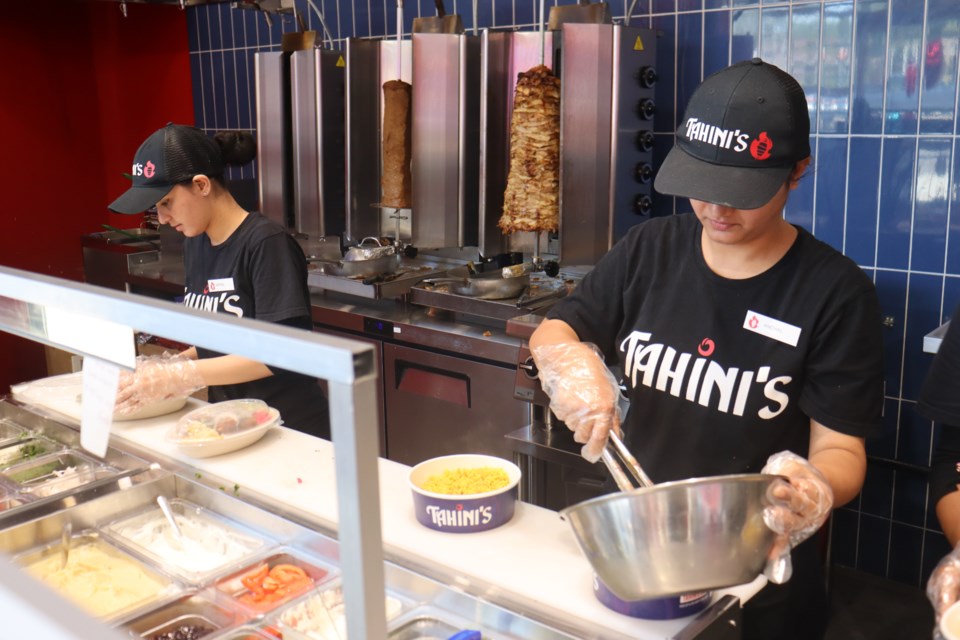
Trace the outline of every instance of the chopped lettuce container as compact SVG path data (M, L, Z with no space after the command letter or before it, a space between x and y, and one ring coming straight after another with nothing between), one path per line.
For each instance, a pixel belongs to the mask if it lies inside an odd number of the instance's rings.
M5 480L13 485L21 495L34 499L41 499L57 495L117 474L117 470L93 458L75 450L61 450L61 451L43 455L7 468L2 473Z
M42 455L65 449L64 445L48 438L42 437L24 437L0 447L0 470L32 460Z
M281 547L275 550L269 555L255 560L214 583L214 591L232 604L247 608L256 615L265 614L327 582L339 574L336 568L320 560L306 556L294 550Z
M172 602L128 620L122 625L136 637L152 640L159 637L166 638L180 637L199 638L212 636L235 625L239 620L236 612L219 605L196 592L190 592Z
M187 455L198 458L202 458L220 455L249 446L264 436L269 429L281 423L279 412L262 401L253 399L239 399L212 404L194 410L181 417L176 424L167 434L166 439L175 444Z
M144 556L186 582L195 585L210 581L217 575L248 560L271 545L270 540L214 512L184 500L175 498L169 500L170 509L181 533L181 538L177 538L169 522L157 505L114 521L103 529L104 533L118 544Z
M91 530L72 535L67 544L67 561L63 564L63 545L60 541L16 555L13 560L28 573L73 602L90 614L107 622L116 622L177 595L181 590L180 585L171 577L111 544Z
M5 446L13 441L19 440L24 438L27 431L24 427L22 427L7 419L0 419L0 446Z

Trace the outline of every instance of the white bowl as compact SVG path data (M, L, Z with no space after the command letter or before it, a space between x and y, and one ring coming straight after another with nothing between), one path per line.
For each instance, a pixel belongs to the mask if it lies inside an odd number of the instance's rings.
M941 618L940 625L940 632L946 640L960 640L960 602L956 602L947 609Z
M197 458L204 458L220 455L246 447L261 439L269 429L281 422L279 411L260 400L244 399L210 404L190 412L181 418L166 434L167 441L176 444L187 455ZM226 432L221 425L221 419L225 419L227 425ZM254 420L259 424L247 426ZM240 429L235 432L228 429Z
M235 451L251 445L263 437L269 429L275 426L280 420L276 420L238 433L217 439L194 441L177 440L168 436L168 440L175 442L186 455L196 458L204 458L216 456Z

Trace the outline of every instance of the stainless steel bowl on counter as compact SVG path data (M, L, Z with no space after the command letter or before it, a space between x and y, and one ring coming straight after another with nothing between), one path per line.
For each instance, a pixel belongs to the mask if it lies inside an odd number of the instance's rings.
M764 523L763 509L770 504L768 489L779 476L752 474L743 474L677 481L603 496L577 504L559 512L571 525L581 548L598 576L614 595L625 600L641 600L715 589L751 582L762 572L776 536Z

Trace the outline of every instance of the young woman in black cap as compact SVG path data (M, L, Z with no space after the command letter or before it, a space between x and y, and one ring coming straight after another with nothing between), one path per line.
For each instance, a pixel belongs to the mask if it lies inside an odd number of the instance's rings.
M193 127L170 124L148 137L135 154L132 170L132 186L108 207L115 212L133 214L155 207L160 223L167 224L186 236L184 243L185 287L184 304L194 308L282 324L310 330L312 326L305 257L299 246L280 225L255 212L247 212L235 200L223 182L226 164L245 164L255 157L255 146L249 134L223 132L212 138ZM208 386L210 402L242 398L260 398L279 411L287 426L329 439L329 422L326 400L315 379L235 355L226 355L199 348L192 348L177 356L141 358L134 373L122 376L117 399L117 412L131 412L143 405L167 397L184 396Z
M588 460L598 460L611 429L621 430L627 444L654 482L737 473L776 473L790 478L775 490L778 504L767 512L767 522L781 537L781 549L792 550L792 579L786 569L790 553L770 560L768 584L744 606L744 639L812 640L822 637L828 612L822 558L812 534L821 527L833 507L851 501L861 489L866 469L864 437L879 425L883 397L881 315L874 285L852 261L783 218L784 205L810 162L809 119L804 92L793 76L758 59L733 65L707 78L691 97L675 141L654 182L658 192L689 198L693 213L653 219L634 227L602 258L572 294L554 306L529 342L554 414L570 428ZM617 403L620 388L603 361L619 367L630 404L622 425Z

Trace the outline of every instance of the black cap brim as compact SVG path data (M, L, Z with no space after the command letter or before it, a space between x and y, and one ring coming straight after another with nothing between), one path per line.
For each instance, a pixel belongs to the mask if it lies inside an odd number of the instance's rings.
M715 164L695 158L675 145L668 154L657 174L654 184L655 189L662 194L684 197L738 209L756 209L768 203L787 180L793 166L783 166L764 168L748 168Z
M132 186L107 207L112 211L122 214L136 214L141 213L154 206L172 190L173 185L167 186Z

